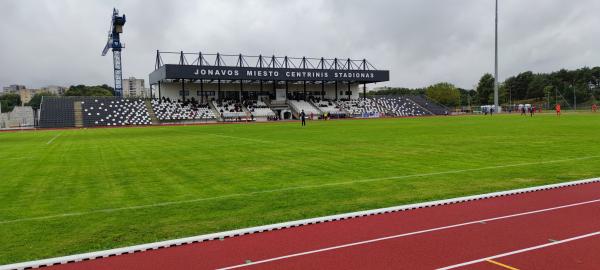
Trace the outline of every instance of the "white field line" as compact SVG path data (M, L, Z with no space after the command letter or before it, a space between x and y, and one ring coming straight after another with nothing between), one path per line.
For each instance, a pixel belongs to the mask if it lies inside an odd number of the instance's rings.
M194 199L189 200L173 201L125 207L100 209L87 211L64 213L60 214L9 220L0 220L0 225L14 223L29 221L41 220L86 215L98 213L108 213L120 211L134 210L192 203L238 197L251 196L262 194L273 193L297 190L306 189L362 183L390 180L406 179L407 178L433 176L437 175L452 174L484 170L523 166L555 163L579 160L591 159L600 157L600 156L590 156L586 157L536 162L494 166L460 170L408 175L377 178L363 179L342 182L338 182L314 185L308 185L284 188L257 191L245 193L237 193L219 196Z
M438 270L446 270L453 269L474 264L486 261L487 260L491 260L499 258L527 252L552 246L569 242L595 236L600 236L600 231L596 231L598 232L594 232L587 234L581 235L566 239L558 241L548 243L540 245L522 249L500 254L488 257L475 260L454 265L448 266L441 268L436 269Z
M254 227L222 232L189 237L126 247L60 257L32 261L0 266L0 270L7 270L31 268L54 265L112 256L181 245L226 238L262 232L333 221L382 214L436 206L504 196L554 189L600 182L600 178L582 180L527 188L470 196L406 205L384 208L327 216Z
M236 265L222 268L218 270L224 270L235 269L260 264L281 260L312 254L334 250L377 242L405 237L415 235L438 231L475 224L480 224L483 222L488 222L505 219L541 213L560 209L567 208L589 204L600 202L600 199L597 199L588 201L571 204L548 208L525 212L497 217L484 219L462 223L445 226L423 230L400 234L356 242L319 249L276 257L243 264ZM494 258L485 258L489 260Z
M60 133L56 135L47 142L47 145L51 144L55 139L62 135L62 133Z
M270 141L258 139L249 138L233 136L221 134L213 133L203 133L205 134L218 137L235 139L261 143L273 144L277 144L277 142Z

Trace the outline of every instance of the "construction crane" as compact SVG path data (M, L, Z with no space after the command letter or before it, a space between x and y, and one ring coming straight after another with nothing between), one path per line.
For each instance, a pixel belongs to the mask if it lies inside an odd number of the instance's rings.
M105 56L107 54L108 50L112 48L113 53L114 71L114 81L115 88L114 88L116 96L122 96L122 75L121 54L121 50L125 47L120 41L120 34L123 33L123 27L126 21L125 15L119 16L118 10L114 7L113 11L110 29L108 33L108 40L102 52L102 56Z

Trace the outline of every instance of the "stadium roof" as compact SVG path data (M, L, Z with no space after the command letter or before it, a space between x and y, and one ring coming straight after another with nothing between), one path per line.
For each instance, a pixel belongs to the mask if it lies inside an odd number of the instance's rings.
M266 57L261 55L255 56L218 54L213 54L174 52L163 52L157 51L155 69L150 75L150 84L172 80L212 80L283 81L308 81L331 82L336 81L358 83L371 83L389 81L389 71L377 69L365 59L360 60L333 58L284 57L272 56ZM191 62L187 58L194 58Z

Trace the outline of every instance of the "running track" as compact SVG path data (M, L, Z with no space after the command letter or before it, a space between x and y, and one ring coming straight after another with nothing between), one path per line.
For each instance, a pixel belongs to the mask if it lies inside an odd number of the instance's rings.
M589 183L511 195L347 219L250 234L159 249L51 266L47 268L53 270L86 269L314 269L522 269L600 269L600 182L594 181Z

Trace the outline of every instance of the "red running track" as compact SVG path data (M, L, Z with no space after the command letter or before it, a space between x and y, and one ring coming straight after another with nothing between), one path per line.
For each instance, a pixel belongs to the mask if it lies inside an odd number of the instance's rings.
M315 269L439 269L558 269L600 269L600 193L600 182L588 184L426 208L303 226L167 248L49 267L53 270L80 269Z

